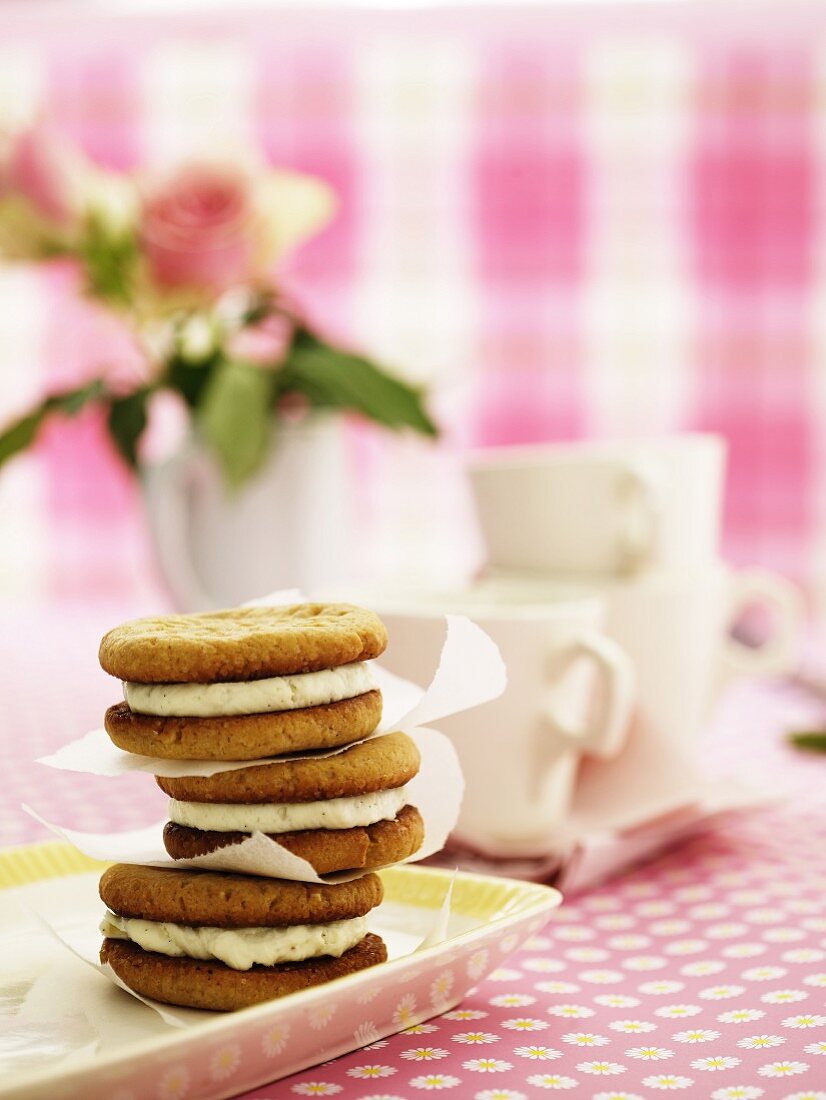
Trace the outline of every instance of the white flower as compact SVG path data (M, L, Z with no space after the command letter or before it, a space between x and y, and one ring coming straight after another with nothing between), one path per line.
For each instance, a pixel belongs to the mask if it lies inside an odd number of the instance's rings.
M626 1071L626 1067L618 1063L598 1060L578 1063L576 1069L586 1073L597 1075L617 1075Z
M719 1039L720 1035L718 1031L706 1029L694 1029L679 1032L673 1035L672 1039L677 1042L693 1044L711 1041Z
M590 1017L594 1015L594 1011L586 1006L570 1004L562 1004L564 1005L553 1006L547 1010L549 1014L560 1017L573 1019Z
M826 987L826 973L816 973L808 976L803 979L803 983L810 986L821 987Z
M637 923L634 917L628 914L620 913L611 913L606 915L595 918L593 924L601 929L613 931L624 930L634 927Z
M451 970L445 970L436 977L431 984L430 989L430 998L431 1004L435 1007L442 1005L449 999L454 980L453 974Z
M579 979L585 982L595 984L615 984L623 981L624 977L622 973L618 971L607 969L595 969L581 972L577 975Z
M750 968L742 972L741 977L746 980L753 981L762 981L773 980L785 976L788 969L776 966L763 966Z
M798 1029L823 1026L826 1022L826 1016L811 1014L786 1017L782 1022L783 1026Z
M713 1100L756 1100L763 1095L764 1089L753 1086L725 1086L714 1091L711 1095Z
M640 950L646 947L652 942L649 936L638 934L625 934L611 937L608 942L611 948L619 950Z
M704 934L709 938L718 939L734 938L749 931L747 926L741 923L728 922L712 926L706 929Z
M610 1023L609 1027L613 1030L628 1034L634 1034L647 1033L657 1029L657 1025L647 1021L635 1020L618 1020Z
M650 971L663 968L668 965L667 960L659 956L635 956L622 961L623 968L631 971L638 972Z
M508 954L514 950L518 944L519 940L519 936L516 933L512 933L503 938L499 946L500 951L504 954Z
M220 1081L228 1078L234 1073L241 1061L241 1050L239 1044L231 1044L221 1048L214 1053L209 1061L210 1073L213 1080Z
M592 940L595 936L594 931L586 926L571 925L560 927L555 930L555 935L558 940L572 942Z
M681 968L680 973L686 976L706 976L717 973L725 969L725 965L721 962L713 960L701 960L693 963L686 964Z
M795 1003L805 999L809 996L806 992L799 990L783 989L764 994L761 998L762 1003L775 1004L780 1004Z
M419 1061L425 1061L438 1060L448 1056L448 1051L442 1048L424 1047L416 1047L401 1052L401 1057L408 1060Z
M682 919L672 919L659 921L649 925L649 930L652 934L666 936L679 935L690 930L691 926L689 921Z
M540 951L549 950L552 946L552 942L547 936L533 935L524 944L524 950L535 951Z
M706 940L696 939L686 939L684 940L674 941L664 947L665 953L671 955L680 955L695 954L704 950L707 946Z
M467 966L467 974L471 979L476 980L481 977L488 963L489 953L487 949L481 949L473 954L468 961Z
M758 1069L758 1073L762 1076L776 1078L797 1075L806 1071L810 1066L806 1063L795 1061L777 1061L779 1062L768 1063Z
M452 1041L464 1044L477 1045L486 1045L496 1042L500 1037L494 1034L480 1031L458 1033L452 1037Z
M493 1058L478 1058L465 1061L462 1064L464 1069L484 1073L504 1072L513 1068L513 1064L509 1062Z
M404 1029L402 1033L406 1035L414 1035L429 1034L439 1030L436 1025L429 1023L421 1023L417 1024L414 1024Z
M577 984L571 982L559 980L543 980L535 984L534 988L542 992L553 994L560 994L575 993L579 991L581 987Z
M592 1033L576 1032L571 1032L562 1036L562 1041L572 1045L584 1047L596 1047L606 1045L611 1041L606 1037Z
M765 944L753 943L741 943L728 946L722 950L721 954L727 958L748 958L758 956L765 953L768 949Z
M509 968L496 968L487 975L487 981L506 982L517 981L523 977L520 971ZM525 969L532 969L525 962Z
M570 948L564 952L564 957L574 962L580 962L584 963L593 962L601 962L609 957L609 952L604 949L591 946L586 947Z
M365 1065L351 1068L346 1071L349 1076L360 1079L378 1079L391 1076L397 1072L396 1068L386 1065Z
M524 969L531 972L548 973L554 973L558 972L564 968L564 964L555 959L543 957L537 957L524 960L520 964ZM522 976L517 973L514 978L518 978Z
M468 1021L482 1019L489 1015L486 1011L473 1009L466 1009L458 1009L445 1013L443 1018L448 1020L463 1021Z
M648 1087L656 1089L669 1090L677 1090L687 1088L694 1084L693 1079L681 1075L665 1074L654 1075L643 1078L642 1083Z
M736 1023L751 1022L759 1019L766 1015L764 1011L756 1009L736 1009L722 1013L717 1016L717 1021L725 1023Z
M673 1051L665 1048L661 1048L652 1046L630 1048L625 1052L627 1056L642 1060L663 1060L673 1056Z
M531 1032L545 1030L550 1026L548 1022L540 1019L525 1017L518 1017L502 1021L502 1027L512 1031ZM556 1015L574 1016L576 1014L570 1013L565 1013L555 1012ZM590 1009L586 1015L593 1015Z
M593 998L595 1003L605 1007L618 1008L629 1008L636 1007L641 1003L639 998L617 993L612 993L598 995Z
M410 1083L413 1087L428 1090L438 1090L452 1088L461 1083L460 1079L450 1075L434 1074L429 1074L415 1077L411 1079Z
M190 1078L188 1069L182 1065L171 1067L165 1071L160 1080L158 1092L162 1100L177 1100L185 1095L189 1088Z
M536 1002L536 998L529 995L512 993L497 996L490 999L489 1003L494 1006L499 1007L525 1007Z
M744 987L736 985L719 985L717 986L707 987L699 992L698 996L703 999L712 1000L718 1000L727 999L741 995L745 991Z
M637 1094L624 1091L599 1092L592 1097L592 1100L644 1100Z
M540 1088L549 1089L569 1089L577 1086L579 1082L575 1079L567 1076L552 1074L538 1074L527 1077L527 1083Z
M328 1003L323 1003L310 1009L308 1013L311 1028L315 1030L321 1030L329 1023L336 1011L336 1005Z
M265 1032L262 1037L261 1042L262 1049L265 1055L270 1056L276 1056L284 1050L290 1033L290 1025L286 1023L280 1023L274 1025Z
M805 938L805 932L796 928L781 927L783 928L773 928L764 933L763 937L767 942L776 943L784 943L793 942Z
M782 1044L786 1042L785 1038L781 1036L762 1034L743 1038L737 1042L737 1046L744 1049L762 1049L774 1047Z
M327 1082L311 1081L291 1086L291 1091L297 1095L306 1096L329 1096L334 1095L342 1091L342 1087L336 1084Z
M393 1015L393 1022L403 1027L408 1027L414 1023L414 1019L416 1004L416 999L412 992L404 995L397 1005Z
M684 988L684 983L676 981L660 980L643 983L639 987L639 991L647 995L664 995L677 992Z
M537 1046L521 1046L514 1049L516 1055L530 1059L543 1061L548 1060L554 1060L562 1056L562 1052L550 1047L535 1045Z
M735 1057L723 1056L709 1056L697 1059L691 1062L691 1068L698 1070L709 1071L718 1071L733 1068L741 1063L741 1059Z
M673 1019L688 1018L696 1015L702 1012L702 1007L690 1004L675 1004L663 1006L655 1010L655 1015L666 1018Z
M821 1041L810 1044L804 1048L806 1053L816 1055L826 1055L826 1040L821 1040Z
M360 1046L365 1046L379 1041L379 1034L374 1024L370 1021L365 1021L359 1025L354 1033L354 1038Z
M474 1094L474 1100L527 1100L526 1094L505 1088L495 1088L483 1090Z
M826 1100L826 1091L818 1090L808 1090L787 1094L782 1100Z
M803 964L822 960L826 956L826 952L816 948L796 948L784 952L781 957L787 962Z

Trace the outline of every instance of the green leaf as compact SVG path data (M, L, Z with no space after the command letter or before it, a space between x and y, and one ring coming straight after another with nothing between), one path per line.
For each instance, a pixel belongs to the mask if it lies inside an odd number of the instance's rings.
M94 295L119 306L129 306L133 298L133 286L138 255L137 242L131 233L113 235L98 218L92 217L87 222L86 231L80 246L80 254L84 264L88 290Z
M822 753L826 753L826 731L801 731L789 733L788 738L790 743L799 748L809 751Z
M226 361L214 369L205 388L197 414L197 422L201 433L214 450L221 464L227 484L236 488L259 467L266 453L272 418L270 410L274 377L271 372L256 366Z
M439 431L426 411L420 390L389 374L365 358L347 353L322 343L303 329L297 335L283 368L279 372L279 392L301 392L316 406L355 410L369 419L393 429L409 428L434 438Z
M89 383L71 390L49 396L31 411L8 426L0 435L0 465L33 443L44 421L54 413L62 413L69 416L74 416L88 404L104 397L107 393L105 384L100 378Z
M154 388L146 386L131 394L113 399L110 406L107 421L109 431L117 449L129 466L136 470L138 464L137 451L139 440L147 424L147 404Z

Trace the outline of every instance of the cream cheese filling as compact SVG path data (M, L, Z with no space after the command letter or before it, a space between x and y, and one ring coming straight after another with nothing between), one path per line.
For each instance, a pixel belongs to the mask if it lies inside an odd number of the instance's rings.
M298 925L269 928L258 927L229 929L209 926L197 927L127 918L107 911L99 927L105 937L131 940L144 950L174 957L185 957L201 960L217 959L235 970L248 970L254 965L268 966L323 956L339 957L362 940L367 932L367 917L363 916L316 925Z
M306 673L241 682L158 684L123 682L124 699L133 712L160 717L216 717L246 715L290 710L326 704L356 697L376 688L372 667L366 662L356 662L335 668Z
M307 829L327 829L338 830L370 825L382 820L393 820L408 801L407 787L401 787L364 795L303 803L257 804L231 804L169 800L169 820L180 825L202 830L225 832L245 832L284 833Z

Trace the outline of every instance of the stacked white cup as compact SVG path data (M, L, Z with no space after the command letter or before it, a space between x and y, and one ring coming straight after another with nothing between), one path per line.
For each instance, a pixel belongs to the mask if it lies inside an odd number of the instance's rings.
M689 759L721 685L736 674L779 675L792 667L803 610L799 591L786 579L763 570L733 571L719 557L726 444L715 435L688 434L659 439L609 443L582 443L496 450L472 457L468 468L488 560L482 577L460 592L371 593L369 600L387 622L391 642L386 655L390 669L424 683L433 669L443 630L440 616L447 610L469 615L494 637L508 665L509 685L502 698L443 723L459 751L468 784L456 835L493 855L542 855L558 847L566 826L579 760L584 753L607 757L621 753L627 731L634 726L652 744ZM730 627L752 605L767 605L774 619L771 636L755 649L734 639Z

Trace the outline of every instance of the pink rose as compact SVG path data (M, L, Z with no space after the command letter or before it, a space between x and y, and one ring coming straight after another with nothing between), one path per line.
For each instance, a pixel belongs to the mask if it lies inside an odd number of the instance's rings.
M226 167L192 165L183 169L147 196L143 211L141 235L152 275L159 284L168 287L192 287L221 292L250 278L255 248L256 212L249 178Z
M60 225L65 225L73 219L77 208L78 188L83 161L82 155L58 135L46 124L41 122L18 135L13 142L5 170L4 190L19 193L31 203L43 216Z

